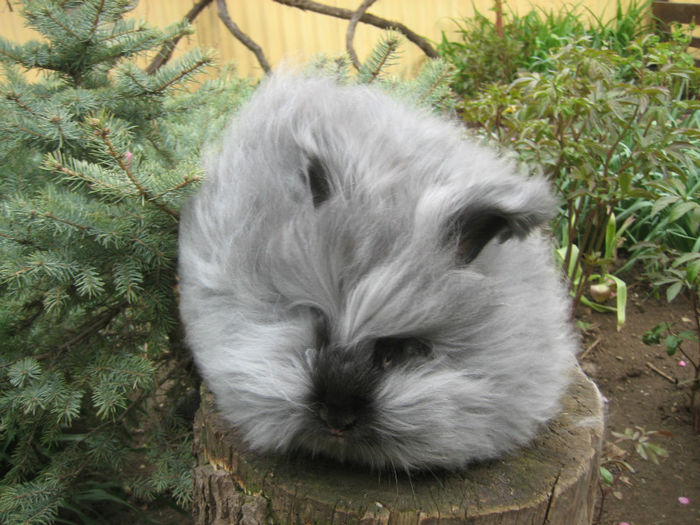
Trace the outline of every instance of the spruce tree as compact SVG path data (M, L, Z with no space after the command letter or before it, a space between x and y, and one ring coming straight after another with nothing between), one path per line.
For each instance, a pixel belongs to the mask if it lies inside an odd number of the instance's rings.
M212 62L211 54L194 51L150 75L134 60L191 29L182 23L161 31L126 17L132 0L28 0L22 3L25 20L43 39L19 45L0 38L0 327L0 523L49 523L59 519L82 522L100 517L93 507L124 499L124 488L146 498L167 493L185 508L190 499L191 429L180 408L195 389L178 333L175 274L178 209L200 175L200 147L209 141L248 90L248 85L230 76L196 85L193 78ZM145 474L135 476L133 466L143 464Z

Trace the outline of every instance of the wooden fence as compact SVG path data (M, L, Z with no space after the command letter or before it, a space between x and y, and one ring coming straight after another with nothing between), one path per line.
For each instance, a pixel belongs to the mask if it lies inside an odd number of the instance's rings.
M653 14L656 19L667 28L673 23L687 24L700 25L700 1L690 2L674 2L666 0L653 2L652 9ZM695 61L696 65L700 67L700 54L697 50L700 50L700 36L698 36L698 31L694 31L694 35L691 40L690 46L694 48L696 57Z
M294 8L271 0L228 0L227 5L231 18L239 28L260 46L273 66L281 61L301 61L321 52L329 54L342 53L345 49L345 37L348 21ZM473 15L475 8L492 17L494 0L377 0L368 12L382 18L401 23L434 43L440 41L443 30L450 34L455 28L455 20ZM260 76L261 68L254 55L229 32L217 15L217 8L215 0L203 10L195 20L195 34L178 43L178 54L194 46L216 49L222 62L234 61L240 73L249 76ZM132 16L146 19L151 25L164 26L181 20L196 0L140 0ZM1 0L0 5L0 36L21 42L37 36L24 26L15 0ZM579 12L607 19L614 16L617 1L613 0L584 0L568 3L578 6ZM505 8L522 14L535 6L546 11L558 11L567 3L559 0L504 0ZM357 53L362 61L376 42L380 33L380 29L359 23L354 41ZM403 48L402 73L410 72L419 66L426 56L414 45L407 42ZM360 4L360 0L315 0L325 5L355 11Z

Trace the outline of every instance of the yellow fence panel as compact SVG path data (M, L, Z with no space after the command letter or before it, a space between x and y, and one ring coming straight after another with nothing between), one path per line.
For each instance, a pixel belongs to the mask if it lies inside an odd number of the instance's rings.
M269 0L227 0L228 10L235 23L262 48L268 60L273 66L283 61L300 62L320 53L333 54L345 52L345 37L348 21L279 4ZM493 0L378 0L368 12L405 25L434 43L440 42L442 31L452 34L455 28L455 20L473 15L475 8L493 18ZM217 16L216 2L212 2L195 20L195 34L182 40L178 47L178 54L194 46L216 49L222 63L233 61L242 75L258 77L262 71L254 55L231 35ZM163 27L183 19L188 10L195 4L194 0L140 0L131 15L148 21L151 25ZM13 41L22 42L37 37L34 32L24 27L17 3L4 0L0 3L0 35ZM357 53L362 62L382 34L379 29L360 23L357 28L354 42ZM567 4L558 0L505 0L505 9L524 14L534 6L545 11L557 11ZM587 0L575 3L581 13L590 12L606 21L614 15L617 3L613 0ZM425 58L421 50L407 40L402 49L401 73L410 72L416 69ZM316 0L326 5L353 10L361 4L360 0Z

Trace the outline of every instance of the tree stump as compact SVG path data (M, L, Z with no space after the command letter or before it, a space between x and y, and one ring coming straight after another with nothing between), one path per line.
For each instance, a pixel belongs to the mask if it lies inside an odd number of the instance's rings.
M451 524L496 525L527 524L580 525L591 524L598 477L598 463L604 429L601 400L597 387L576 368L572 383L563 401L563 412L548 424L530 445L505 458L473 465L459 472L441 472L413 475L373 472L322 460L272 455L264 456L251 452L236 431L231 429L215 412L211 393L203 390L202 404L195 420L195 446L198 462L194 470L194 522L201 525L242 524L246 525L279 524Z

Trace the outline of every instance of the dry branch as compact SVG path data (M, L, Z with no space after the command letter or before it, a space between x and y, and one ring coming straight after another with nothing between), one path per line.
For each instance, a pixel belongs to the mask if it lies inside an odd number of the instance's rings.
M646 362L646 365L653 371L670 382L674 384L678 384L678 380L675 378L665 373L659 369L649 362Z
M183 35L182 34L164 44L156 56L146 69L146 71L149 75L153 75L157 70L169 61L177 44ZM185 16L185 19L191 24L194 20L213 0L201 0L195 4Z
M363 0L362 4L358 8L353 14L347 29L346 36L346 44L347 52L355 68L359 70L361 66L356 52L353 46L353 41L357 24L362 16L364 15L369 8L376 0Z
M240 30L240 28L234 23L229 14L226 4L226 0L217 0L218 16L233 35L238 40L246 47L253 52L265 73L269 73L271 68L261 48L253 40Z
M361 22L369 24L382 29L393 29L399 32L416 45L430 58L437 58L438 54L426 39L417 34L401 23L384 19L368 13L364 13L359 19ZM309 0L272 0L278 3L303 10L306 10L342 19L351 20L355 11L347 9L334 7Z

